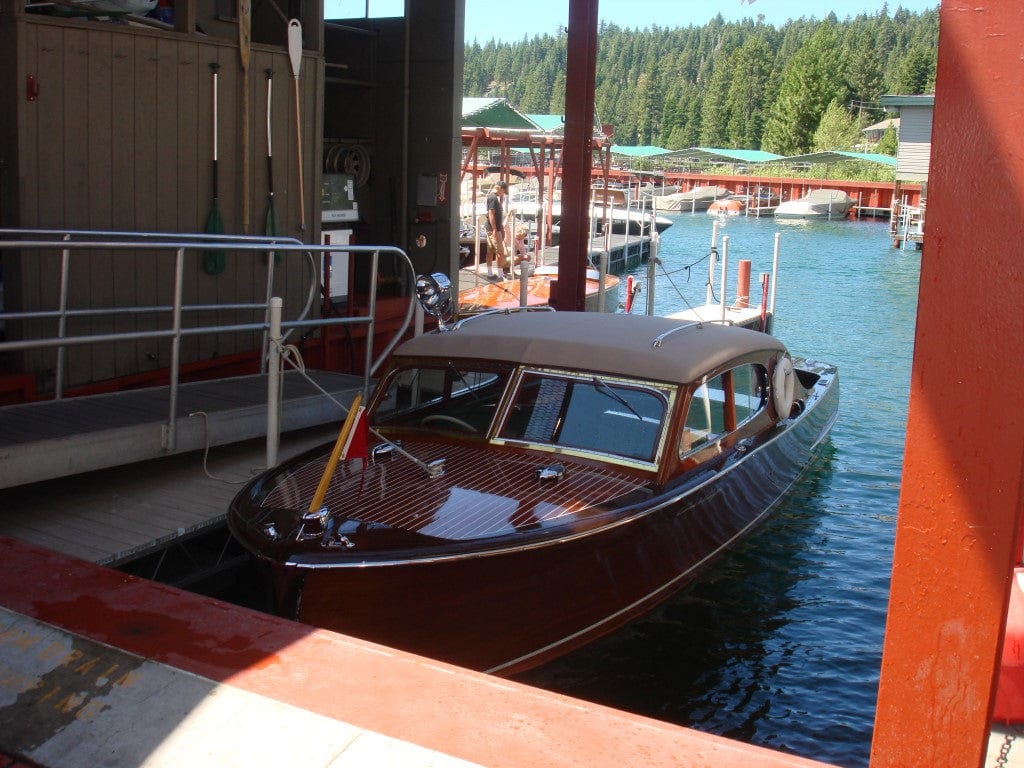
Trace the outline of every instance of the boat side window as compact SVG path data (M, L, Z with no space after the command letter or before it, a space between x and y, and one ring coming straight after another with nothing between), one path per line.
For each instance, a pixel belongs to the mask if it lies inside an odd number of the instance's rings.
M523 376L507 418L498 436L505 439L580 449L645 461L655 461L668 402L665 394L655 388L614 380L605 380L598 376L560 376L536 372L527 372Z
M483 368L455 361L446 361L436 365L401 368L391 374L386 383L386 390L380 397L373 416L373 424L385 427L426 427L454 431L483 433L487 431L510 375L510 369Z
M762 365L747 364L732 369L702 382L694 391L691 397L679 450L680 459L690 455L719 440L725 435L737 429L765 408L767 401L767 374Z

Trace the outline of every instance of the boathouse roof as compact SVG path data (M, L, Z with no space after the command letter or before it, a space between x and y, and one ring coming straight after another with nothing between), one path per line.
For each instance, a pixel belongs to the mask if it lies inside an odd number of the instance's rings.
M525 130L544 130L540 126L523 113L518 110L505 98L465 97L462 101L462 127L476 127Z

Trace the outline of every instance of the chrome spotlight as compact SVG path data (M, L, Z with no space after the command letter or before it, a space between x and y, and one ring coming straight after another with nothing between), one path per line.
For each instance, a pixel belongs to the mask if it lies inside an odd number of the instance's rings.
M429 275L421 275L417 277L415 286L418 299L425 313L438 319L440 327L444 329L446 320L452 317L452 293L451 284L447 276L442 273L434 273Z

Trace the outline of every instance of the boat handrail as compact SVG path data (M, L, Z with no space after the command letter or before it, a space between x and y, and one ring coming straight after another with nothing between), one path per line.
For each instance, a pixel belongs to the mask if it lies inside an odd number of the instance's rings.
M467 316L461 319L450 327L451 331L457 330L467 323L485 316L494 315L508 315L520 312L545 311L556 311L554 307L545 305L543 306L521 306L493 309Z
M57 348L58 360L54 396L57 400L63 396L63 359L65 348L148 339L170 339L171 361L168 368L169 386L169 416L165 431L168 450L173 450L181 363L180 354L182 338L212 333L240 333L262 331L267 339L271 329L270 319L272 276L267 277L268 294L266 301L206 304L184 304L184 261L186 252L217 249L244 254L267 254L267 272L273 274L274 260L268 253L305 254L311 267L311 290L302 311L295 319L280 321L281 329L318 328L327 326L366 325L368 340L374 336L379 255L392 254L402 263L408 276L408 305L402 322L377 357L373 357L374 344L367 342L363 378L363 397L369 394L370 380L410 326L416 303L413 287L415 272L409 256L397 246L377 245L306 244L293 238L165 233L102 232L81 230L0 229L0 256L6 251L61 251L58 309L11 312L0 312L0 322L58 319L57 334L28 339L0 340L0 353ZM73 251L108 251L142 250L174 253L175 265L172 305L68 309L70 261ZM344 317L307 318L319 286L314 254L340 251L371 259L367 314ZM69 317L113 317L128 314L171 314L171 325L163 328L69 336L66 329ZM185 312L213 311L264 311L262 322L224 323L183 327L181 320ZM260 364L263 373L269 342L265 342ZM282 353L283 336L274 354Z

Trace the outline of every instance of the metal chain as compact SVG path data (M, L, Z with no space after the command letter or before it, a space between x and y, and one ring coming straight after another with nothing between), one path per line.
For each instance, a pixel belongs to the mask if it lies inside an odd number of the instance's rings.
M994 762L995 768L1005 768L1009 765L1010 753L1014 743L1018 736L1024 734L1024 729L1019 725L1015 725L1012 732L1006 733L1002 745L1000 746L999 753Z

